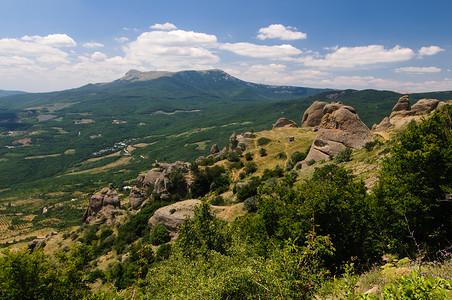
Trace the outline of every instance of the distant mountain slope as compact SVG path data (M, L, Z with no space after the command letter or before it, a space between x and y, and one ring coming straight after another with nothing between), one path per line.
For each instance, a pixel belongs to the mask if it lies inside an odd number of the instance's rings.
M293 100L269 104L269 108L265 109L284 111L284 115L294 120L299 123L305 109L316 100L329 102L336 101L340 101L355 108L361 119L367 126L372 127L372 125L380 123L383 118L389 115L392 109L400 97L404 95L396 92L374 90L370 89L366 90L355 90L350 89L346 90L340 90L323 92L313 96L301 99L303 101ZM411 105L424 98L435 99L443 101L452 99L452 91L445 91L443 92L411 93L409 95ZM300 111L302 112L300 116Z
M19 91L14 91L4 90L0 90L0 97L3 97L12 95L21 94L25 94L25 92Z
M132 70L122 78L110 83L89 84L80 88L50 93L28 94L5 98L0 101L0 108L20 109L57 103L77 103L79 108L81 103L109 103L113 107L118 104L123 105L125 101L135 109L147 105L151 109L185 109L189 107L194 108L201 102L216 102L216 104L231 104L239 102L261 102L308 97L327 90L300 87L263 85L246 82L238 79L220 70L196 71L183 71L174 73L166 72L141 72Z

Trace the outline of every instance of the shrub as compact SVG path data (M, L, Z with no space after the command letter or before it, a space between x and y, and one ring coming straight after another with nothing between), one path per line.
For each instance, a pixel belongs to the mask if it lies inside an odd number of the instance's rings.
M252 196L252 197L247 198L244 202L243 208L242 209L248 212L255 212L257 209L257 201L256 197Z
M218 195L217 196L213 198L210 202L210 204L215 205L224 205L225 203L224 198L222 196Z
M298 162L304 160L306 158L307 154L308 153L304 152L294 151L296 152L292 153L290 159L293 165L294 165Z
M171 244L167 243L166 244L162 244L157 250L155 259L157 260L155 261L161 261L166 259L170 256L172 247Z
M245 165L244 171L246 174L250 174L256 172L257 170L257 168L256 163L252 162L247 162Z
M253 154L249 152L245 153L245 158L248 162L249 161L253 160Z
M262 137L257 140L257 144L260 146L262 146L266 145L271 142L271 140L267 138L263 137Z
M267 155L267 152L265 148L260 148L259 151L260 156L263 157Z
M341 151L336 155L334 159L337 163L350 161L351 160L350 158L352 153L352 149L351 148L347 148Z
M238 153L235 151L230 151L228 154L227 160L231 162L238 162L240 160L239 157Z
M158 224L151 230L150 235L150 240L151 244L156 246L159 245L169 242L171 238L167 229L163 224Z

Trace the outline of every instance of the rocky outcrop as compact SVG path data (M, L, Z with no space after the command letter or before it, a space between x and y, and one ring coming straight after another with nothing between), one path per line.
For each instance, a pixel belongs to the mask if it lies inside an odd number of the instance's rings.
M302 122L301 126L304 127L312 127L319 126L321 122L323 115L323 110L324 106L328 104L327 102L319 101L314 101L312 105L305 111L302 118Z
M181 224L185 221L186 217L192 218L194 215L194 210L196 206L202 203L200 200L192 199L183 201L167 206L161 208L155 211L152 217L148 220L148 225L151 229L158 224L163 224L170 232L174 236L178 231Z
M315 127L320 125L322 121L323 116L327 114L331 114L341 108L344 108L355 114L357 113L353 107L344 105L341 101L329 103L321 101L314 101L314 103L307 109L303 115L302 120L302 127Z
M107 220L107 224L113 224L116 214L122 213L120 206L120 200L117 191L113 187L111 183L108 187L104 188L99 192L92 195L89 201L88 207L85 212L83 216L82 221L90 224L98 224L103 222L103 218Z
M159 194L160 199L165 200L169 200L173 194L178 194L183 197L189 192L189 185L186 177L189 177L189 163L179 161L174 163L156 163L154 168L145 174L140 174L136 181L136 186L131 191L129 198L132 209L139 209L146 199L146 195Z
M401 97L393 108L391 113L389 117L384 118L381 123L372 127L373 132L381 132L386 131L394 127L399 127L413 120L419 119L423 116L427 115L439 107L440 101L436 99L422 99L410 107L410 103L409 96L406 95Z
M39 249L44 248L46 244L46 239L42 238L38 238L31 241L27 244L28 249L32 252Z
M272 129L279 128L284 128L282 127L291 128L298 128L298 125L293 121L289 119L282 117L283 118L279 118L275 124L274 124Z
M334 103L334 105L325 106L323 111L327 111L322 118L317 135L305 160L303 161L306 163L312 160L317 161L330 158L336 155L341 151L347 148L356 149L362 148L367 142L371 141L372 135L369 129L360 119L353 108Z
M216 154L220 152L219 148L217 144L213 144L215 145L212 145L210 152L212 154Z

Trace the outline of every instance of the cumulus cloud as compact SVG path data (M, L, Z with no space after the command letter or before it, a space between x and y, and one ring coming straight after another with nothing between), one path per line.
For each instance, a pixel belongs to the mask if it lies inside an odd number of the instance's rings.
M77 45L75 41L72 38L65 34L51 34L44 37L40 36L25 36L21 38L22 41L38 43L38 44L47 45L51 47L72 47Z
M162 24L158 24L158 23L151 26L150 27L151 29L164 30L176 30L177 28L174 24L166 22L167 23Z
M402 67L394 70L397 73L408 73L415 74L434 73L441 72L442 69L437 67Z
M116 41L120 43L123 43L129 41L129 38L125 37L121 37L119 38L115 38L115 42Z
M437 46L430 46L428 47L422 47L418 52L420 56L429 56L434 55L442 51L444 51L445 50Z
M293 56L300 55L302 51L292 46L287 44L275 46L256 45L249 43L228 43L220 45L220 49L228 50L234 53L239 55L252 57L256 58L260 58L279 59L286 60Z
M257 38L261 40L270 39L293 40L307 39L307 34L302 32L296 31L297 29L293 27L289 26L286 27L281 24L273 24L267 27L259 29L258 33Z
M211 48L217 47L217 40L216 36L198 32L179 30L173 30L171 31L156 31L146 32L139 35L135 41L130 42L127 46L123 47L127 59L135 63L140 63L147 67L170 70L178 70L182 68L206 68L219 61L219 57L211 52Z
M104 45L100 43L92 42L86 42L88 43L84 43L82 46L86 48L91 48L104 47Z
M306 56L298 60L307 66L316 67L325 67L348 68L379 63L390 63L410 60L416 55L412 49L400 47L398 45L391 49L386 49L381 45L368 45L370 46L348 47L343 47L339 48L333 52L328 54L323 58L317 58L313 56Z

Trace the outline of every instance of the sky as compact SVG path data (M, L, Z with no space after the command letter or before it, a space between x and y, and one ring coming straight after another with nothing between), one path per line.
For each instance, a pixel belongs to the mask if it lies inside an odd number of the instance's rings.
M452 90L452 1L386 0L258 0L189 0L159 0L0 0L0 89L33 92L47 92L79 87L89 83L109 82L120 78L130 69L145 71L170 71L220 69L240 79L256 83L342 89L373 89L412 92Z

